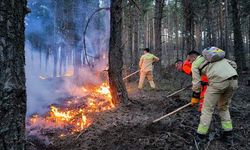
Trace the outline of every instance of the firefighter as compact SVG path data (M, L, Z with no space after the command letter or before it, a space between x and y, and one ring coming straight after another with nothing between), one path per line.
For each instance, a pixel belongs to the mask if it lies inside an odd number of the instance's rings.
M236 70L237 66L235 62L224 58L218 61L209 63L207 61L203 56L192 50L189 54L189 59L192 64L192 84L193 84L192 88L193 92L192 100L200 97L201 85L201 74L206 74L208 78L209 84L206 91L204 99L203 108L201 113L200 120L195 141L198 146L204 145L207 139L207 135L208 131L211 121L213 112L216 106L218 106L219 115L221 120L221 126L223 130L221 137L222 140L228 144L231 144L233 139L232 132L233 129L232 122L230 115L229 108L233 94L238 86L238 75Z
M139 62L140 72L140 76L138 88L141 89L143 88L143 85L145 77L147 77L148 80L152 89L155 89L155 84L153 80L153 63L159 61L159 58L154 55L150 53L150 49L149 48L145 48L144 51L144 55L142 55Z
M192 75L191 68L192 65L188 59L188 56L187 59L183 62L182 60L178 60L175 62L175 66L178 71L183 72L186 74L191 76Z
M192 104L193 102L193 105L199 101L199 105L198 112L201 112L203 103L204 101L204 96L207 88L208 82L207 76L203 74L202 76L201 74L201 91L200 98L198 99L193 99ZM189 55L188 55L186 60L184 62L181 60L177 60L175 63L176 68L177 70L185 73L186 74L191 76L192 74L191 67L192 65L189 59Z

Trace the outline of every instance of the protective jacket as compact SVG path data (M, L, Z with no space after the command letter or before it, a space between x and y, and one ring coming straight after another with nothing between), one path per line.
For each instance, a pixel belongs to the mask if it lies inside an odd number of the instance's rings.
M141 70L141 71L148 72L146 71L151 71L153 70L153 66L152 63L159 60L159 58L154 55L150 53L145 53L147 54L142 55L140 59L139 66Z
M202 74L201 77L201 90L199 102L199 107L198 111L201 112L204 100L204 96L207 88L208 83L208 79L206 75L204 74ZM192 75L192 65L189 60L185 60L183 63L183 67L182 68L183 72L187 74L188 75Z
M205 95L204 100L202 111L200 118L200 122L197 129L197 133L205 135L208 131L212 119L212 115L216 106L218 109L221 122L221 126L224 131L232 131L233 127L231 118L229 110L230 103L232 98L235 91L238 87L238 82L237 78L238 76L236 70L236 63L225 58L218 61L209 63L203 56L198 56L192 64L192 78L193 78L192 82L193 86L192 89L196 92L200 92L201 78L201 74L206 74L208 78L209 82Z
M235 76L239 76L238 75L236 71L236 67L237 67L236 63L232 61L227 59L223 59L219 61L211 63L208 63L203 56L198 56L194 62L192 64L192 79L193 77L192 83L193 85L192 90L196 92L200 92L201 90L200 85L201 87L201 75L205 73L208 78L209 85L211 83L219 83L224 81L231 77Z
M182 69L184 73L188 75L192 75L191 69L192 65L189 60L185 60L183 63Z
M192 75L192 65L189 60L185 60L183 63L183 67L182 68L183 72L187 74L188 75ZM208 79L206 75L204 74L201 75L201 80L204 84L208 83Z

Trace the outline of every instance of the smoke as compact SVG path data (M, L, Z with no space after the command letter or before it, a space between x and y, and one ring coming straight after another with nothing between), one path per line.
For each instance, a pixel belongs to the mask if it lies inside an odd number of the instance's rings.
M26 81L28 104L27 114L28 116L35 113L43 113L47 111L49 107L49 105L59 103L61 98L69 96L84 96L85 94L74 81L75 77L73 75L76 64L75 54L80 47L81 59L79 65L79 77L83 83L87 83L96 84L102 82L102 79L98 78L95 72L99 72L107 67L107 52L109 44L110 24L110 14L106 9L96 14L92 19L87 30L86 39L87 51L90 56L100 56L100 60L95 60L89 56L89 59L94 66L95 71L91 71L85 63L87 63L83 56L84 54L81 44L82 46L83 32L87 19L98 7L107 7L107 3L109 6L109 0L107 1L102 0L85 1L75 0L72 6L72 12L69 13L64 10L67 5L71 6L68 1L64 0L62 1L46 0L28 0L28 6L32 12L27 16L25 21L26 27L26 38L25 47L26 65L25 69L26 73ZM77 34L80 38L78 44L74 44L75 41L71 39ZM75 29L73 31L69 26L73 24Z
M43 70L41 70L40 65L39 58L40 57L38 52L30 47L30 46L29 42L26 42L25 50L26 62L25 70L26 74L26 85L27 89L28 107L28 111L27 115L30 115L32 113L41 113L47 110L47 104L53 103L52 102L52 100L59 98L59 95L55 94L55 90L53 87L55 83L56 82L52 82L48 81L42 79L47 78L51 75L48 74L52 71L51 65L52 67L52 62L50 61L48 66L47 71Z

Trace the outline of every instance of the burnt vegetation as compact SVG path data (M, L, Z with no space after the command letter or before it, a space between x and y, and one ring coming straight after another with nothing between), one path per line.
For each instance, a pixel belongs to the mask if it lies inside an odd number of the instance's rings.
M178 108L188 103L190 98L190 89L187 90L173 97L165 99L165 97L174 91L173 88L177 89L181 86L171 85L175 78L171 76L170 80L162 80L160 84L163 88L158 91L146 91L139 94L134 84L129 84L128 87L134 91L129 94L130 103L125 106L118 107L110 111L93 115L94 120L93 124L81 132L76 134L58 138L57 132L44 134L49 138L51 143L43 146L49 149L188 149L192 150L196 148L194 144L194 137L199 121L199 114L197 111L198 107L189 107L158 122L153 123L153 120ZM219 136L221 133L219 116L216 110L215 112L209 134L209 140L206 144L206 149L246 149L249 145L249 126L246 122L250 121L249 114L249 87L242 80L240 86L232 101L231 112L234 125L234 144L230 146L219 140ZM44 143L40 141L34 141L38 138L31 138L32 145L29 147L39 149L39 144ZM188 85L189 81L185 81L184 85ZM178 81L176 85L180 84Z
M192 50L200 51L209 46L216 46L224 50L228 59L235 60L238 66L239 80L239 87L232 100L230 110L233 123L233 145L228 145L219 139L222 131L218 112L215 110L209 131L208 140L205 145L205 149L210 150L238 149L242 150L249 149L250 143L249 137L250 133L250 80L249 76L250 54L250 0L102 0L49 0L45 1L35 0L25 1L4 0L0 2L0 149L56 150L97 149L111 150L116 149L140 150L149 149L199 149L194 143L195 135L200 115L197 106L189 106L153 124L154 120L179 108L189 103L192 92L190 88L185 88L191 84L191 78L176 70L173 65L176 60L185 58L187 53ZM156 89L152 90L146 82L142 90L138 90L139 70L138 63L145 47L150 48L151 52L161 59L155 64L154 77L156 84ZM182 92L169 97L171 93L184 88Z

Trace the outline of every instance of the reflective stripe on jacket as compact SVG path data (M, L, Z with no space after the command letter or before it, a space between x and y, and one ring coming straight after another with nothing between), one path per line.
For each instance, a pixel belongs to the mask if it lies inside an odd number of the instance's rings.
M238 75L236 69L236 63L227 59L223 59L221 60L216 62L210 63L204 67L201 71L201 73L206 75L208 78L209 83L218 83L224 81L233 76ZM192 64L192 80L193 88L192 86L193 91L200 92L201 79L200 70L198 69L202 68L203 65L207 63L207 62L204 57L200 56L198 56L194 62Z

